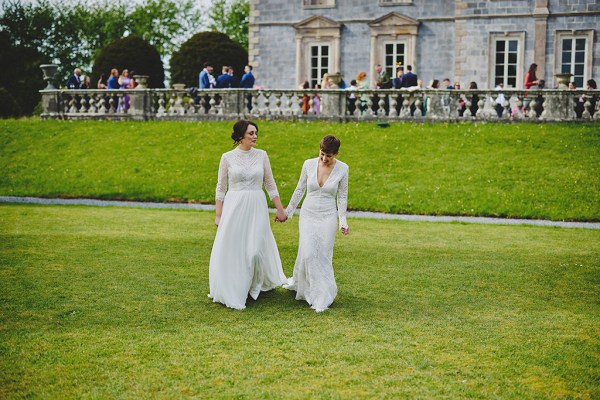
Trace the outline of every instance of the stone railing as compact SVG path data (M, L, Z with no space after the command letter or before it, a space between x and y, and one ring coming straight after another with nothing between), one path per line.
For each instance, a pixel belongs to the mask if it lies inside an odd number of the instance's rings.
M494 90L374 90L357 91L337 90L247 90L241 89L203 90L196 93L183 89L73 90L46 89L41 91L43 108L42 118L53 119L169 120L197 121L202 120L228 120L241 118L288 119L320 119L341 121L364 120L478 121L600 121L600 91L574 90L505 90L501 92ZM588 99L582 102L576 101L584 94Z

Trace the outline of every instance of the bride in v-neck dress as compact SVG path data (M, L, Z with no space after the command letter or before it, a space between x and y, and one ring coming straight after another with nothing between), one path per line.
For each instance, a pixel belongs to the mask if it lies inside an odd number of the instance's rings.
M333 134L322 138L319 158L305 160L300 178L286 211L290 219L306 191L306 195L300 211L299 231L300 235L298 253L295 263L293 275L283 287L296 291L296 300L305 300L317 313L326 310L333 302L337 294L337 290L332 263L333 252L339 217L339 227L343 234L347 235L349 230L346 218L348 187L348 165L336 159L341 142Z

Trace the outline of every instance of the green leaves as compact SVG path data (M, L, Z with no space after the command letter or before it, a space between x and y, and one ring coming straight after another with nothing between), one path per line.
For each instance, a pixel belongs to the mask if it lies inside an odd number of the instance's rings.
M249 4L248 0L235 0L228 6L226 0L216 0L213 4L210 14L211 23L209 26L211 30L221 32L227 34L233 41L238 43L247 50L248 48L248 34L249 12Z

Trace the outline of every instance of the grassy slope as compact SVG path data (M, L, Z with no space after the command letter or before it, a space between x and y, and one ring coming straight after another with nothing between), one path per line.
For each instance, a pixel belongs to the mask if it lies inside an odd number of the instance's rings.
M316 156L320 138L329 132L338 135L343 142L339 158L351 165L349 206L354 209L423 214L477 215L576 220L600 220L600 136L597 125L573 124L427 124L397 123L386 129L377 128L373 123L348 124L316 123L260 122L259 147L268 151L284 204L289 199L294 188L304 159ZM0 195L83 197L113 199L166 200L212 202L220 154L231 149L229 137L231 123L185 123L163 122L134 123L16 120L4 120L0 125Z
M207 264L214 234L213 213L184 211L1 205L0 210L0 398L186 398L192 396L203 398L497 398L509 399L598 398L600 327L598 296L600 289L600 260L597 250L600 232L572 229L351 220L352 235L337 238L334 265L340 294L330 311L318 315L283 289L264 294L243 312L232 311L208 300ZM291 274L297 243L297 219L286 225L273 225L287 276Z

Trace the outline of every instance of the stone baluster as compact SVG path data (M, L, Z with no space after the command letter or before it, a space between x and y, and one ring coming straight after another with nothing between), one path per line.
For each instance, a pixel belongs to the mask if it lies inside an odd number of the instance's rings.
M283 114L283 113L281 109L281 99L282 93L278 92L273 95L275 98L275 108L272 112L272 115L278 116Z
M91 114L96 114L98 113L98 109L96 105L96 103L98 98L96 95L92 95L90 96L89 105L89 111L87 111Z
M81 96L80 107L80 113L88 113L89 111L89 101L90 101L88 96Z
M209 103L210 105L209 114L213 115L217 115L218 114L218 110L216 106L217 104L214 93L213 93L209 95L210 97Z
M378 97L378 99L379 99L377 104L378 106L377 115L380 116L384 116L386 115L385 110L385 95L381 95L381 93Z
M480 97L477 103L478 108L476 112L476 117L483 119L485 116L484 109L485 103L484 99L486 98L484 97Z
M264 108L261 111L261 115L265 116L269 116L271 114L270 103L271 105L270 99L270 95L267 91L267 93L263 92L264 99L263 106L264 104Z
M70 96L68 113L77 113L78 111L76 106L77 102L75 96Z
M527 117L532 120L536 120L538 117L536 109L537 105L537 99L536 97L532 97L532 99L529 103Z
M584 110L582 114L582 119L589 120L591 120L593 110L591 110L591 104L588 98L587 97L584 103Z
M403 101L402 107L401 109L400 116L403 118L409 118L411 117L410 110L410 99L405 97Z
M166 102L164 93L160 94L159 93L158 102L158 106L157 113L159 117L165 115L167 110L166 111L165 104Z
M471 110L472 103L468 98L466 99L465 100L465 110L463 114L463 117L466 119L473 117Z
M294 104L293 97L294 99L294 93L286 93L286 107L284 111L284 115L289 116L293 116L294 112L293 108Z
M367 104L367 115L371 116L375 115L374 111L373 110L373 104L372 97L370 94L366 97L368 97Z
M303 115L304 95L303 93L297 93L296 96L296 100L298 107L299 108L295 109L295 115L299 117Z
M398 103L397 102L397 97L398 96L394 95L389 97L391 98L390 103L389 115L390 117L394 117L398 116L398 114L396 108Z
M506 98L504 102L502 105L504 109L503 108L502 115L502 119L510 119L510 104L508 100Z
M523 120L524 118L524 116L522 110L522 103L519 97L517 100L515 104L516 108L515 113L514 111L513 119L519 120Z
M423 114L422 103L421 98L416 98L415 102L414 103L415 107L414 116L415 119L423 119Z

